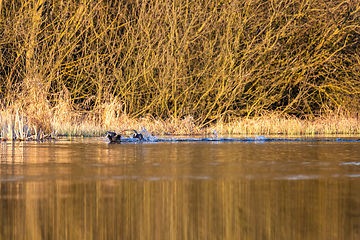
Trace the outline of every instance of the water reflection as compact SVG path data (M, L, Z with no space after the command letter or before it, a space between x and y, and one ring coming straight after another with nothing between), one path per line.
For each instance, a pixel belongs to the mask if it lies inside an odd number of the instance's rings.
M0 186L0 239L358 239L360 232L360 179L351 175L359 174L359 143L315 143L289 143L275 144L233 143L219 144L191 143L129 144L109 145L101 141L85 140L72 143L67 142L45 143L14 143L1 145Z

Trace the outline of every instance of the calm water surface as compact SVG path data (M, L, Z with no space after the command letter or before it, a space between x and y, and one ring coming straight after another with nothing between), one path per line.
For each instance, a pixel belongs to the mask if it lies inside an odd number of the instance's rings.
M80 139L73 141L0 143L0 239L360 239L360 142L223 142L171 142L110 144L100 139Z

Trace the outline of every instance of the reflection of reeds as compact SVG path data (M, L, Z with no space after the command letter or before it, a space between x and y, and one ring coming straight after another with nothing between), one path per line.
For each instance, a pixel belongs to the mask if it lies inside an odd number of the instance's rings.
M223 168L211 174L208 180L198 180L191 177L203 168L184 167L179 171L174 171L174 177L167 178L157 177L146 177L149 171L154 176L163 176L156 170L149 169L141 182L131 176L123 175L121 179L105 178L104 174L114 174L109 167L100 170L102 175L96 175L91 179L74 179L73 158L68 152L71 157L55 156L56 161L69 161L70 164L56 164L56 176L47 176L55 171L53 164L39 164L39 161L45 161L49 158L39 158L34 149L29 149L34 154L24 154L29 162L36 167L40 165L38 172L45 175L40 181L30 181L25 178L18 181L1 181L2 203L7 208L2 213L0 220L2 228L1 239L31 239L45 239L85 239L150 239L180 239L184 240L205 239L336 239L359 239L358 227L359 223L358 214L360 184L352 178L336 179L277 180L253 177L249 179L238 177L225 176ZM108 165L111 158L106 155L97 157L101 162ZM319 161L328 162L328 153L317 154ZM45 154L52 156L53 148L47 148ZM189 174L187 178L177 176L184 173ZM174 157L184 158L173 151ZM249 155L241 155L242 159L247 159ZM10 176L20 173L8 172ZM85 150L82 155L88 155Z

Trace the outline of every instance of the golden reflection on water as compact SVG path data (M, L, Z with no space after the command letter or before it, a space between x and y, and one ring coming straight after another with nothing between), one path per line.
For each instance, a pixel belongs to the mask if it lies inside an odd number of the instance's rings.
M74 163L74 156L83 155L82 146L76 148L66 145L60 145L55 148L44 145L33 145L26 147L15 145L6 147L2 146L0 177L0 239L360 239L360 182L357 177L320 178L300 180L252 179L231 176L203 177L197 178L192 168L183 171L186 177L169 178L165 175L154 172L157 168L146 168L142 164L155 161L153 158L145 159L138 165L131 165L129 169L144 167L146 171L125 171L126 175L114 175L113 169L119 171L128 165L101 165L116 162L112 156L112 150L120 146L100 146L90 154L99 153L87 164ZM135 161L142 157L154 154L152 147L128 145L124 154ZM205 155L210 158L211 152L226 148L227 146L212 146ZM184 156L177 145L171 145L176 147L177 151L163 150ZM247 146L242 146L245 153ZM161 165L162 161L155 158ZM205 170L207 165L201 165ZM214 166L207 171L213 171Z
M239 180L235 181L223 180L198 180L181 179L173 181L111 180L84 181L68 181L64 180L31 182L1 182L0 217L1 239L358 239L360 223L359 184L351 179L342 182L322 180L294 181Z

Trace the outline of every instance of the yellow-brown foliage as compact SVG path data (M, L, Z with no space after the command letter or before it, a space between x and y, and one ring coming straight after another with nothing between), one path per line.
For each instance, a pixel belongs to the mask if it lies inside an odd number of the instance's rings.
M309 118L325 115L338 110L352 117L356 117L359 111L360 73L360 13L360 3L354 0L272 1L259 0L209 1L200 0L174 1L167 0L153 1L97 1L93 0L71 1L15 0L0 3L0 95L4 107L11 103L18 103L29 118L37 127L50 131L56 121L60 126L79 124L94 124L106 128L115 128L114 124L122 115L139 120L143 118L158 119L171 125L171 121L188 121L190 115L193 126L183 128L185 132L196 132L194 125L201 128L212 123L226 123L245 118L259 116L264 112L276 112L283 116L304 116Z

